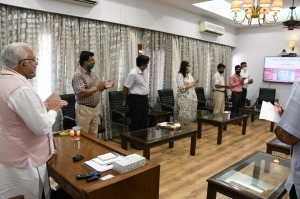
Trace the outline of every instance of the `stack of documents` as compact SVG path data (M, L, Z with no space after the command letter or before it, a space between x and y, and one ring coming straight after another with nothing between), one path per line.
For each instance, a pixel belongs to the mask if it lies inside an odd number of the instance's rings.
M113 168L113 162L117 160L121 157L123 157L122 155L112 152L101 155L97 156L98 157L91 160L84 162L84 164L85 164L97 171L103 172L109 170Z

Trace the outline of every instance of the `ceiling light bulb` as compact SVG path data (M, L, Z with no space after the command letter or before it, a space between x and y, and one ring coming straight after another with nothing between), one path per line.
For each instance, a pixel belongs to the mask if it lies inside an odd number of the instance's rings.
M242 2L243 7L252 7L253 5L253 0L243 0L243 4Z
M259 6L262 7L269 7L271 4L271 0L260 0L260 2Z

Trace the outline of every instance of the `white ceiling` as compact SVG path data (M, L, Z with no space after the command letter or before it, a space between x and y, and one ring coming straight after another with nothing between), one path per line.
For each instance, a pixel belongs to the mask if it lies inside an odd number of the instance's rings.
M249 27L245 21L244 24L235 24L232 19L233 15L230 10L231 0L156 0L173 6L193 13L210 18L235 27L240 28ZM278 12L278 20L277 24L281 24L282 21L286 21L290 12L289 6L290 7L292 6L293 0L283 0L283 8L279 14ZM296 11L298 19L300 21L300 0L295 0L295 6L297 6ZM253 19L251 26L258 25L257 19ZM199 4L202 8L197 7L192 4ZM238 19L242 18L242 13L239 13L240 17ZM267 19L272 20L271 16Z

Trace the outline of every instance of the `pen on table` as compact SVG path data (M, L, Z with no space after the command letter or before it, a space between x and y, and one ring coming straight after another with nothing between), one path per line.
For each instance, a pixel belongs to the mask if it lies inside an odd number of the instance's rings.
M111 153L117 156L124 156L120 154L112 151Z

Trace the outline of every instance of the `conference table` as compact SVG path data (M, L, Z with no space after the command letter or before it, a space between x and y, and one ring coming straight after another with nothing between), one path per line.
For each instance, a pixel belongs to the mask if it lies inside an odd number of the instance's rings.
M49 175L70 195L75 199L92 199L101 198L118 199L122 198L139 199L159 199L159 189L160 165L147 160L145 166L139 168L123 174L120 174L112 169L101 173L100 178L109 174L113 175L114 177L104 181L100 179L89 183L84 180L77 180L76 175L92 171L92 169L84 164L83 163L98 156L112 151L124 155L129 155L130 153L105 141L83 132L82 131L80 137L60 136L57 133L54 137L55 143L57 148L57 152L47 163ZM73 162L72 157L75 155L83 155L84 159L77 162Z

